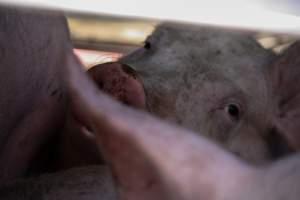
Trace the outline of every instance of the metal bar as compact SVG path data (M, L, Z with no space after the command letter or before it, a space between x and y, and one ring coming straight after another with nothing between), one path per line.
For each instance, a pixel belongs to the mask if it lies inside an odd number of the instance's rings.
M124 1L112 0L107 1L91 0L88 1L82 0L1 0L0 3L13 5L39 8L56 9L81 13L108 14L119 16L126 16L136 18L144 18L162 20L181 21L200 24L223 26L240 29L242 29L296 35L300 36L300 17L295 15L290 14L277 11L268 10L265 4L263 8L257 1L250 1L251 4L247 1L231 0L224 1L216 0L197 0L176 1L172 0L153 0L149 1L137 0L128 0Z

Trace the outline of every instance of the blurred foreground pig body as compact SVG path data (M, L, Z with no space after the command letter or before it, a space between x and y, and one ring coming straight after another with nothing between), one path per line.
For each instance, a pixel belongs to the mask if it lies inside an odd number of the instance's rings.
M144 47L130 53L115 63L100 64L89 70L89 72L102 90L119 100L134 107L142 108L159 117L178 124L216 141L224 147L240 157L250 162L260 164L281 156L290 151L283 134L279 132L273 118L281 108L273 93L274 89L269 76L268 65L275 57L273 53L261 47L251 35L213 27L204 27L192 25L171 23L163 23L156 28L153 34L146 39ZM136 81L136 85L130 84L132 80ZM121 80L123 80L122 84L114 84Z

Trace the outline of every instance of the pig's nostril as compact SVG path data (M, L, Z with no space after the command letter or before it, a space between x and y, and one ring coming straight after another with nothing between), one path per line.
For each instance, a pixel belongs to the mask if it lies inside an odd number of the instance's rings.
M125 64L122 64L122 70L128 75L135 79L137 79L137 76L136 71L129 66Z

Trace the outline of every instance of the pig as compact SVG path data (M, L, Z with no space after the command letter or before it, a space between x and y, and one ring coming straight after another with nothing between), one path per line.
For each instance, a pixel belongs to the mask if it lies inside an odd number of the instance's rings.
M59 132L58 120L52 114L58 112L64 113L57 104L52 104L52 98L58 103L57 92L49 92L48 84L49 78L53 78L60 88L64 88L72 116L78 120L86 135L93 139L108 164L109 170L98 167L100 178L95 173L94 168L65 171L30 179L2 182L0 189L0 199L63 199L75 197L79 199L95 199L100 197L108 200L115 199L114 188L118 190L116 199L200 199L299 199L299 153L263 167L255 166L239 159L211 141L193 131L178 126L166 119L165 121L141 110L121 104L103 93L87 76L73 52L64 18L58 14L50 14L44 11L40 13L12 8L3 8L2 39L0 44L3 54L1 70L7 73L4 79L12 91L22 89L30 94L26 98L6 103L16 109L15 115L25 116L25 120L10 122L12 127L19 125L15 133L7 132L8 139L2 141L1 155L7 159L1 159L1 169L8 170L9 177L16 177L26 171L35 154L52 134L51 132ZM275 102L281 106L271 119L277 131L284 135L294 148L297 148L298 86L299 61L297 55L300 44L296 44L273 64L266 68L266 78ZM23 107L28 107L37 112L29 113L15 108L19 103ZM122 85L140 88L139 84L131 79L132 83ZM31 103L36 101L43 107L37 110ZM25 138L31 143L21 146L19 142ZM6 39L10 36L16 40L9 43ZM37 85L39 90L33 92L32 85ZM132 104L129 99L123 100L124 104ZM133 72L126 67L126 71L134 77ZM142 108L148 104L136 102ZM5 70L4 66L9 66L11 70ZM4 53L11 49L13 54ZM48 47L35 49L36 46ZM24 63L15 62L24 59ZM28 57L22 57L27 54L34 58ZM141 93L139 99L144 100ZM115 184L109 182L113 179ZM39 80L39 75L44 78ZM29 69L29 73L24 69Z
M246 161L261 165L293 152L296 148L287 137L288 135L282 126L282 121L273 120L281 113L285 106L277 99L282 95L274 93L276 86L272 85L272 80L267 65L276 58L273 53L263 48L254 40L250 34L212 27L195 26L195 25L164 22L158 26L154 32L147 38L143 47L125 56L116 62L97 65L91 68L88 73L97 84L100 89L127 105L146 111L168 121L175 123L213 140L228 150ZM80 145L75 142L81 139L73 140L73 148L67 148L68 154L64 153L74 135L93 135L86 129L73 127L81 127L72 119L73 123L68 124L69 130L64 131L65 142L60 145L60 163L64 163L63 168L69 168L76 163L80 166L92 162L83 156L73 152L87 153L86 145ZM102 160L101 156L97 158L97 145L90 140L91 148L95 150L89 155L96 155L94 159ZM66 157L74 158L71 164ZM293 133L295 129L287 131ZM298 122L291 121L292 125Z
M41 169L49 167L44 158L50 158L47 144L57 136L61 131L64 125L68 102L67 85L65 79L65 70L62 66L64 65L66 55L72 51L72 46L69 37L66 19L61 13L55 12L16 8L7 6L0 6L0 55L1 59L0 64L0 97L0 183L12 179L25 176L30 174L34 174Z
M59 174L44 175L38 178L8 183L0 189L0 196L10 199L64 199L70 197L77 199L96 199L100 198L106 200L116 199L145 200L151 199L176 200L192 200L197 199L218 200L229 199L236 200L241 199L272 200L283 199L294 200L298 199L300 194L299 187L300 174L298 170L300 166L300 154L296 153L264 166L259 166L243 161L203 136L145 112L122 104L103 93L83 71L78 61L74 56L70 55L66 66L69 70L67 78L69 82L71 104L74 109L72 114L76 117L82 116L81 123L93 133L97 144L109 166L109 170L101 174L101 180L113 180L117 196L109 197L104 194L100 195L97 191L102 192L105 185L102 181L97 182L98 175L93 174L93 168L72 169ZM269 75L273 85L279 86L274 93L279 94L285 93L289 97L285 105L289 108L298 104L297 94L291 98L286 91L287 84L296 81L300 70L300 62L299 55L300 41L275 60L266 70L271 71ZM297 117L298 109L294 108L292 114L287 115L291 120ZM73 172L84 172L82 176L69 174ZM295 86L288 90L295 92L300 89ZM87 189L77 184L78 182L85 186L92 186ZM298 138L298 132L294 132L294 139ZM289 124L287 131L295 128ZM278 116L278 120L282 120L282 116ZM84 176L90 174L94 175L90 177ZM293 134L289 133L290 139ZM279 90L285 88L283 92ZM59 187L55 186L59 182ZM293 73L288 72L290 69Z

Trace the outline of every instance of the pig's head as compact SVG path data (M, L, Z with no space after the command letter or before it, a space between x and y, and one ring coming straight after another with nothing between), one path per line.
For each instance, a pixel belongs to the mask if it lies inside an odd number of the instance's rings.
M196 132L213 139L234 153L249 161L259 163L270 159L274 156L278 156L278 148L280 154L286 151L283 139L276 139L283 135L278 132L278 122L274 122L274 118L281 108L274 96L274 90L267 66L274 57L272 53L264 49L252 38L244 33L238 33L219 29L178 24L167 23L159 26L151 36L146 39L144 47L124 57L117 63L110 63L98 66L92 69L90 73L98 75L94 77L100 88L129 105L143 105L150 112L160 117L179 124Z

